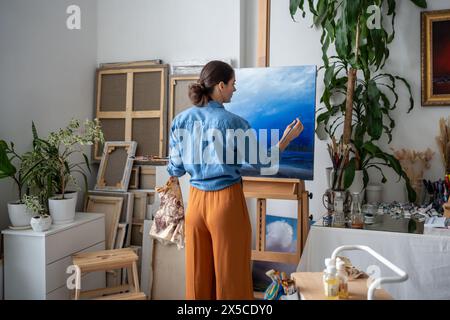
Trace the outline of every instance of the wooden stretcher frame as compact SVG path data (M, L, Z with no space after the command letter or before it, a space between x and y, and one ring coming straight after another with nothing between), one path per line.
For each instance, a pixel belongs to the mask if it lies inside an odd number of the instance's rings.
M148 192L137 190L133 190L134 198L133 221L134 220L145 220L146 218Z
M125 237L125 247L128 247L130 245L131 237L130 228L132 221L133 214L134 208L134 192L104 191L90 190L87 197L86 196L86 201L88 200L88 197L92 195L93 196L116 197L115 198L119 197L123 198L123 203L122 210L120 218L120 223L124 223L127 224L127 231ZM84 207L86 212L86 208L87 202Z
M156 186L156 167L154 166L147 165L144 165L140 166L140 178L139 176L140 182L140 189L150 190L154 190ZM148 181L151 180L152 182Z
M125 243L125 237L127 230L127 224L125 223L119 223L118 226L117 231L117 235L115 240L115 244L114 248L116 249L120 249L124 247Z
M123 198L119 197L98 196L88 195L86 207L86 212L98 213L102 213L105 215L106 232L105 236L106 242L105 247L107 250L114 249L115 242L123 203ZM102 212L103 210L97 209L99 205L107 205L111 207L111 210L108 212ZM106 222L106 221L110 220L107 224Z
M176 75L170 77L170 89L169 110L169 127L174 117L176 116L175 111L176 105L175 107L176 91L177 82L186 82L195 83L199 80L199 75Z
M135 66L136 67L114 68L101 68L97 70L96 81L96 117L101 121L104 119L121 119L125 121L125 141L129 141L133 140L133 119L159 119L159 152L158 156L162 157L166 155L166 129L167 117L166 113L167 107L167 93L168 65L155 64L141 67ZM134 78L135 74L142 73L148 73L153 72L160 73L161 83L159 110L137 111L133 111ZM121 75L126 75L126 103L124 111L101 111L102 79L103 75ZM93 160L100 161L101 159L98 155L99 143L95 143L93 150Z
M105 142L103 154L98 173L97 177L97 181L95 186L95 190L120 191L126 192L128 190L128 186L129 182L135 154L137 146L137 143L133 141L126 142L124 141L117 141L115 142ZM108 169L109 161L110 154L119 148L124 148L127 153L127 157L125 165L123 169L122 179L114 185L106 185L105 178L106 170Z
M130 182L128 188L129 189L139 189L140 168L139 166L133 166L131 170Z

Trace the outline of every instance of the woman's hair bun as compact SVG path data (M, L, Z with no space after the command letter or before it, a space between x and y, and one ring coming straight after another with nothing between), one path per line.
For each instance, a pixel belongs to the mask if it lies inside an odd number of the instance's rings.
M221 61L214 60L207 63L203 68L200 74L199 80L194 84L190 85L189 90L189 97L193 104L200 107L206 105L211 99L211 95L214 90L215 86L221 82L227 84L231 80L234 75L234 71L232 67L226 63Z
M192 103L197 106L201 106L205 104L205 99L207 99L206 92L206 87L202 84L198 83L194 83L189 86L189 97Z

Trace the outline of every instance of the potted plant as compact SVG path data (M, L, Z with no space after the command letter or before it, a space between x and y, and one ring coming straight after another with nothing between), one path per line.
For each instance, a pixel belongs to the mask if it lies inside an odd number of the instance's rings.
M18 194L18 200L14 201L8 202L8 212L10 221L13 227L23 227L25 228L30 226L30 220L33 214L26 206L23 200L23 190L31 176L35 167L39 165L39 162L29 163L29 166L25 170L22 156L16 153L12 142L8 145L4 140L0 140L0 179L9 178L13 180L17 188ZM20 165L19 169L12 163L15 161L19 161Z
M404 78L384 72L383 67L389 56L388 45L394 40L395 32L396 0L309 0L309 11L313 14L314 24L322 29L321 41L325 88L320 101L324 104L317 119L319 132L325 130L329 137L334 137L342 132L343 144L352 148L345 162L343 178L345 189L352 185L356 174L366 187L369 180L368 169L373 168L379 171L382 176L382 182L386 183L386 178L381 168L383 166L392 168L406 183L409 201L414 201L416 196L408 178L397 159L377 144L384 134L392 141L392 132L396 125L390 113L398 106L399 96L397 85L402 82L409 91L409 113L414 106L410 85ZM289 0L292 18L299 8L305 17L305 0ZM383 19L390 19L392 32L387 31L381 23ZM426 0L410 0L416 5L422 8L427 8ZM373 18L374 11L369 8L378 9L380 20L379 26ZM337 53L329 57L329 49L333 43ZM383 8L387 9L383 15Z
M85 192L88 187L87 176L87 172L91 172L89 162L87 156L82 150L82 146L91 145L95 142L104 140L99 122L96 118L94 121L86 120L83 129L78 120L72 119L67 127L56 132L51 132L47 139L40 138L33 122L34 147L33 154L29 157L37 159L45 159L40 166L35 168L34 182L34 186L41 190L41 200L48 198L48 210L52 217L54 224L63 224L72 222L74 219L77 200L77 195L68 195L67 186L71 183L77 187L77 183L73 173L81 174L84 180ZM83 157L83 161L76 161L72 162L75 156L81 154Z
M32 228L35 232L43 232L49 230L51 226L52 222L51 216L45 212L45 208L41 204L37 196L33 196L25 195L23 201L28 210L35 214L31 219L30 223Z

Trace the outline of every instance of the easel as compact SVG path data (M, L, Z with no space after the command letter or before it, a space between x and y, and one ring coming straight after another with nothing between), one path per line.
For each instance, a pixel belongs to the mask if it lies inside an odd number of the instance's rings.
M302 250L306 242L309 229L309 193L305 189L305 184L303 180L295 179L269 178L251 177L243 177L243 187L245 198L256 198L257 202L256 211L256 249L252 251L252 260L261 261L278 262L290 264L298 264L301 256ZM267 199L271 199L292 200L297 201L297 245L295 253L276 252L266 251L265 247L266 229L266 207Z
M244 194L246 198L256 198L257 202L256 223L256 248L252 252L252 261L262 261L286 263L295 265L299 263L302 251L305 245L309 229L309 194L306 190L304 181L297 179L290 179L257 177L243 177L243 184ZM297 201L297 245L295 253L275 252L266 251L266 215L267 199L271 199L292 200ZM257 67L268 67L270 55L270 24L271 0L258 0L258 30L257 63ZM255 298L262 298L261 293L255 293Z

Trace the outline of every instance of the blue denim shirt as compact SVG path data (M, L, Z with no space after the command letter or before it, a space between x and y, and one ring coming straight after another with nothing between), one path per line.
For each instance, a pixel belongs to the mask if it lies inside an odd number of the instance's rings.
M208 191L220 190L230 186L241 181L241 170L242 165L236 160L239 157L237 147L230 150L230 146L219 143L222 148L217 148L217 143L213 149L211 141L219 141L217 134L227 138L227 129L241 129L245 131L250 128L249 123L242 118L226 110L223 105L215 101L210 101L207 105L200 107L194 106L177 115L173 121L170 131L170 140L169 144L170 150L169 164L167 170L170 175L178 177L182 176L187 172L191 177L190 181L191 185L201 190ZM204 158L200 161L186 161L186 158L191 159L195 159L196 155L199 156L199 152L204 156L220 159L223 155L224 162L215 162L205 163ZM215 133L210 136L204 133L213 128ZM227 153L231 157L230 152L234 160L231 164L226 157ZM199 135L194 133L199 133L202 139L198 139ZM194 135L198 138L191 139ZM222 141L226 142L226 138Z

